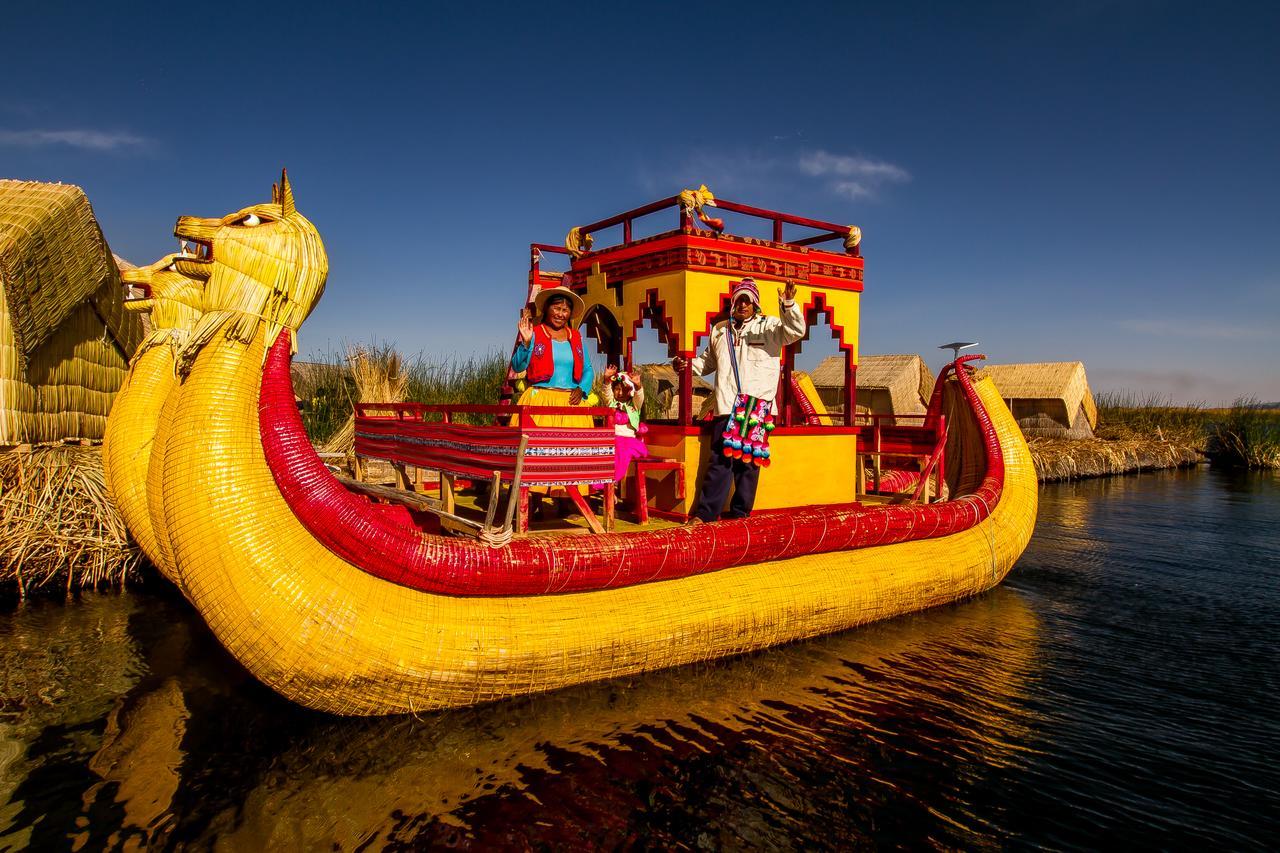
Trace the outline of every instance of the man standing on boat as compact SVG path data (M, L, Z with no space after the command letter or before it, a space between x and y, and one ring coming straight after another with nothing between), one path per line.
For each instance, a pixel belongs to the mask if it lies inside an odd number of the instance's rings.
M725 518L745 518L751 514L761 466L768 464L767 430L772 429L772 408L778 389L783 347L801 339L807 331L803 313L795 301L796 287L790 280L779 292L779 318L762 314L758 285L749 277L732 283L730 318L714 326L706 348L690 362L693 375L715 374L715 416L710 463L700 487L698 503L692 521L710 522L720 517L732 483L734 494ZM678 357L672 361L677 372L683 371L685 359Z

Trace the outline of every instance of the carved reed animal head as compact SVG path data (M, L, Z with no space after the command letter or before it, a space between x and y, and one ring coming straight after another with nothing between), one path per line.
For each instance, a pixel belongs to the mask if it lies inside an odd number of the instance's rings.
M202 313L204 283L188 277L177 271L175 263L179 255L167 255L148 266L121 272L123 283L144 290L145 296L126 300L125 309L132 311L150 313L152 329L188 331L194 327Z
M314 225L296 210L292 187L285 173L279 185L273 186L272 203L253 205L219 218L180 217L173 233L180 239L197 244L195 254L176 257L175 269L188 277L205 281L203 308L206 313L217 311L241 312L264 319L277 328L284 327L296 331L314 307L323 292L328 268L326 251Z

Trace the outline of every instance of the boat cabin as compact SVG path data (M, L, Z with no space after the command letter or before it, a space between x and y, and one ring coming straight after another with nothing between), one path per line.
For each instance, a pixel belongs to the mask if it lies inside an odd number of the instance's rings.
M604 356L605 364L630 365L638 330L648 322L671 357L685 357L672 417L649 419L646 440L651 457L633 476L640 482L623 486L642 498L638 513L685 520L695 507L697 487L708 460L712 438L711 416L701 414L694 401L695 380L688 363L704 346L715 324L729 316L731 283L751 275L760 286L762 310L772 316L779 311L774 292L792 280L810 332L824 315L843 359L843 382L835 393L842 406L832 415L806 376L797 381L794 361L808 337L784 349L775 408L776 427L770 437L771 463L759 480L755 510L778 510L799 506L856 504L865 493L864 455L891 454L919 459L921 469L941 463L942 418L921 418L912 425L881 423L876 416L857 414L858 329L864 265L859 249L860 231L854 226L821 221L716 199L702 186L571 230L563 244L532 243L527 301L543 288L566 286L581 296L587 308L581 321L585 346ZM401 406L398 424L379 423L371 408L358 423L357 453L391 458L394 452L359 440L359 433L405 431L405 409ZM455 455L473 455L467 441L484 444L483 430L523 430L506 417L491 427L468 427L464 437L455 426L444 445ZM747 229L768 237L741 236L728 232L723 221L710 216L712 209L733 215ZM514 373L503 393L504 410L530 422L510 404L521 386ZM414 420L451 407L420 407ZM607 429L609 410L600 409L597 429ZM554 437L535 434L531 440L544 448ZM931 499L923 484L933 479L926 474L916 498ZM500 439L508 447L516 441L514 432ZM672 228L662 231L661 218L668 217Z

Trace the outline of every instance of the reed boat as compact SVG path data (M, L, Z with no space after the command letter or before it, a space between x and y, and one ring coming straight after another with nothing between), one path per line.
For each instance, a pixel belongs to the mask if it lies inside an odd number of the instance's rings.
M527 292L552 284L572 288L585 299L587 333L608 359L626 360L641 323L653 320L672 355L692 356L727 303L729 282L747 272L763 283L792 280L809 320L825 315L849 366L844 411L822 412L794 376L794 347L785 354L772 467L763 473L753 516L690 526L645 520L687 518L698 474L710 451L706 425L695 416L687 366L679 387L676 417L649 425L652 484L628 482L636 521L622 530L612 493L611 427L542 428L523 406L359 406L356 422L358 460L391 462L397 483L377 485L333 475L307 439L289 375L298 329L323 293L328 265L320 235L299 211L286 175L271 200L218 218L179 217L174 234L198 247L153 266L184 294L190 282L200 291L199 308L161 321L185 328L139 354L113 411L104 457L110 486L149 557L174 581L228 651L261 681L296 703L336 714L387 714L462 706L759 650L962 599L998 585L1026 546L1036 519L1036 478L1024 439L993 385L964 356L941 371L927 414L912 424L863 418L856 411L857 324L863 265L856 229L717 200L703 187L571 231L564 245L533 244ZM590 534L531 529L526 495L536 488L564 489L590 515ZM866 472L884 458L915 460L917 489L889 502L867 494ZM708 207L772 223L772 239L733 236ZM484 521L466 518L455 494L465 479L490 485ZM633 239L633 220L675 209L676 229ZM440 472L441 498L431 500L413 486L422 468ZM598 519L579 487L603 486ZM621 231L617 244L596 250L592 239ZM547 270L550 255L563 256L567 270ZM786 241L785 229L810 234ZM818 248L839 241L844 252Z

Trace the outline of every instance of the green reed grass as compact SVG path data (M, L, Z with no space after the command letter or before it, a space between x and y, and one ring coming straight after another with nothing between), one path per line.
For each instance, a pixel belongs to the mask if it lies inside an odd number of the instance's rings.
M1280 468L1280 409L1265 408L1254 398L1238 398L1231 408L1217 415L1210 425L1208 440L1209 453L1214 461L1227 467L1262 468Z
M1095 397L1098 413L1098 428L1094 431L1098 437L1109 439L1157 438L1162 440L1197 443L1204 441L1208 434L1210 415L1201 404L1174 404L1170 397L1151 394L1141 395L1131 392L1103 392Z
M470 404L491 405L497 403L507 370L508 358L495 351L484 355L464 358L433 360L421 354L411 358L402 358L392 346L379 345L362 348L373 363L394 364L406 377L404 401L431 404ZM351 417L354 403L359 400L359 390L346 354L328 351L319 355L295 376L295 394L303 401L302 418L308 435L314 443L321 444L333 437ZM483 416L459 416L458 421L477 423L492 423L492 418Z
M1124 440L1147 437L1175 443L1194 443L1206 451L1212 462L1225 467L1280 468L1280 410L1272 405L1265 405L1252 398L1238 398L1229 409L1210 409L1198 404L1176 405L1169 398L1156 395L1138 395L1131 392L1106 392L1095 397L1099 413L1098 438Z

